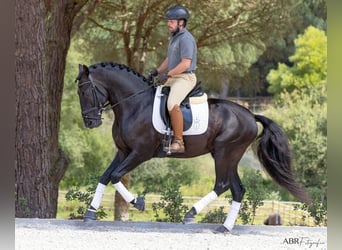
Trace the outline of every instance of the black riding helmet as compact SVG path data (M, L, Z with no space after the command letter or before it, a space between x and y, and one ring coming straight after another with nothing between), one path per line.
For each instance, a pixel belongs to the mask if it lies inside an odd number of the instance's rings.
M178 5L177 5L168 9L166 13L165 18L167 20L184 20L184 28L186 24L188 19L189 19L189 13L187 9L182 6Z

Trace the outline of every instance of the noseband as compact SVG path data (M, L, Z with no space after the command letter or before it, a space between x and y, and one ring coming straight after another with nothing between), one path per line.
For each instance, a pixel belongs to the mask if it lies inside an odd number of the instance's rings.
M81 82L83 83L78 84L78 87L79 91L82 86L89 85L87 88L91 88L91 90L94 102L94 106L88 109L82 111L82 116L84 119L97 120L102 120L102 116L101 118L102 113L106 108L109 104L110 103L102 104L99 100L99 95L106 97L106 96L101 90L95 83L92 78L90 74L89 77L89 81ZM98 116L89 116L88 114L93 111L97 111L98 112ZM79 81L81 79L77 78L76 81L78 80Z

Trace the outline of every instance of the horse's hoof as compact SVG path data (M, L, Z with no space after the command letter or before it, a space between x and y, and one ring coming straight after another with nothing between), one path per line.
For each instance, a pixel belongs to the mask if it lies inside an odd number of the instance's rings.
M218 234L226 234L231 232L227 229L227 228L222 225L220 226L213 231L213 233Z
M191 224L195 223L195 215L197 214L195 209L196 208L192 207L191 210L186 213L183 219L183 224Z
M184 216L183 223L184 224L194 224L195 222L195 218L185 217Z
M139 196L136 200L136 201L133 205L134 207L141 211L144 211L145 209L145 203L144 198L140 197Z
M83 217L83 221L85 222L90 221L97 220L97 217L96 212L88 209L84 215Z

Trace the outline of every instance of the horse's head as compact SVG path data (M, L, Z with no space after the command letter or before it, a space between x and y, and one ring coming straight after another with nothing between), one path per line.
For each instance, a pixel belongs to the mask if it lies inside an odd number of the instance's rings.
M75 81L78 81L78 92L82 114L83 119L84 123L87 128L94 128L100 126L102 123L102 112L108 99L108 94L106 90L100 85L95 83L95 82L91 76L88 67L84 65L79 65L79 74Z

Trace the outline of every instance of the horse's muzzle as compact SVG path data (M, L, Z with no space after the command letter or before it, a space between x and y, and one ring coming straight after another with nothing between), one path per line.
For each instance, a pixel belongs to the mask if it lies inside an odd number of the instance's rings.
M94 128L98 127L102 124L102 120L100 119L101 120L88 119L84 119L84 123L86 127L91 129Z

